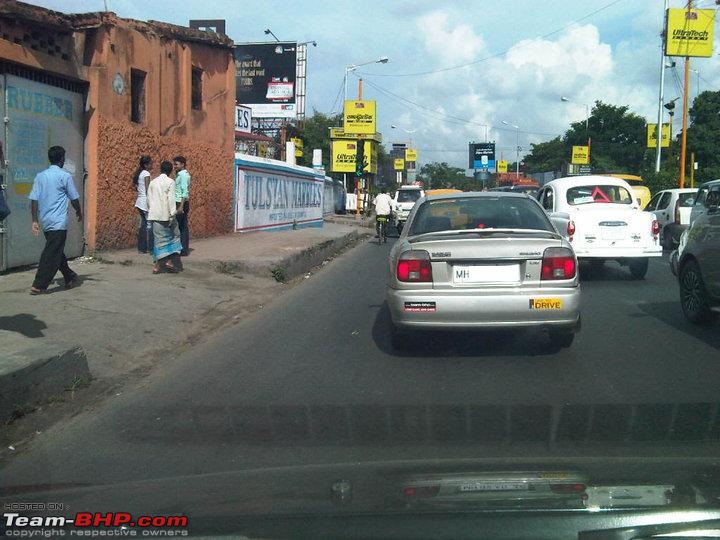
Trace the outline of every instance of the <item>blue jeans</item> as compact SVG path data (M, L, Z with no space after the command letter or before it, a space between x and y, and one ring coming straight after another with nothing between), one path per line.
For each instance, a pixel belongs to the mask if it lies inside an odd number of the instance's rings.
M138 231L138 251L142 253L152 252L154 245L154 238L151 224L147 220L147 212L136 207L140 215L140 225Z

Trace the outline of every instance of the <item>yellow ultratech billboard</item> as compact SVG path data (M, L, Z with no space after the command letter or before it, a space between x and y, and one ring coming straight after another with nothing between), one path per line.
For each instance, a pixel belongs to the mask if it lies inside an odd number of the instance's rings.
M408 148L405 151L405 161L408 162L416 162L417 160L417 156L418 154L416 149Z
M401 171L405 169L405 160L401 158L398 158L394 159L394 170L399 171Z
M295 156L298 157L303 157L304 144L302 139L298 138L291 138L291 140L295 145Z
M590 163L590 155L588 146L572 146L572 154L571 163L581 165Z
M332 172L345 173L354 173L357 153L357 141L353 140L336 140L332 140L332 164L331 168ZM364 154L367 164L364 169L364 172L375 174L377 173L377 145L371 141L364 141Z
M657 148L657 124L653 123L647 125L647 148ZM663 123L662 128L662 132L661 147L666 148L670 146L670 140L671 136L670 125L669 123Z
M667 10L666 23L666 39L665 48L667 56L712 57L713 51L715 9L696 9L672 8Z
M344 102L344 123L343 128L345 133L349 135L356 134L374 134L376 131L376 102L372 100L348 100Z
M500 173L507 173L508 171L508 162L503 160L499 160L497 163L497 172Z

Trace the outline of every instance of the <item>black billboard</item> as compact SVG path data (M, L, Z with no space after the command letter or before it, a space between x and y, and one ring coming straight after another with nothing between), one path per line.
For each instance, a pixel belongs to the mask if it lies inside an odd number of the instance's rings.
M469 143L469 169L490 169L495 168L495 143Z
M277 43L260 43L235 45L236 71L236 103L249 106L253 109L253 117L292 117L296 116L295 99L296 91L297 47L296 42L281 42Z

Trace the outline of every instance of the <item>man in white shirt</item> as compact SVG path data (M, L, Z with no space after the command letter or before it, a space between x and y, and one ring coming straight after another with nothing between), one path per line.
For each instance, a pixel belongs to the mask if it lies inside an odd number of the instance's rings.
M147 193L148 214L147 218L152 224L154 240L153 257L155 264L153 271L156 275L162 271L176 272L181 268L177 260L182 248L179 229L176 219L177 207L176 202L175 181L168 176L173 170L173 164L168 161L163 161L160 166L161 174L150 182ZM177 261L173 264L173 259Z
M379 237L379 229L378 222L377 218L384 217L389 221L392 208L391 204L393 199L387 194L387 189L384 187L381 188L381 193L377 195L374 202L376 217L376 233Z

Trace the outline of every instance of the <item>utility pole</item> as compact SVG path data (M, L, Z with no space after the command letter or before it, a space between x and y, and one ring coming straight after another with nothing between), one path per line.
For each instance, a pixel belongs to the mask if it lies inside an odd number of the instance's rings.
M660 79L660 87L659 91L657 131L659 135L657 138L658 142L656 150L655 168L655 172L659 172L661 163L661 141L663 114L664 96L665 52L665 41L666 23L665 21L661 35L661 46ZM664 0L663 16L664 20L667 16L668 0Z
M690 59L688 55L685 58L684 80L683 103L682 131L681 144L680 171L679 188L684 188L685 182L686 164L687 128L688 106L688 96L690 72ZM692 0L688 0L687 5L687 10L689 14L693 4Z

